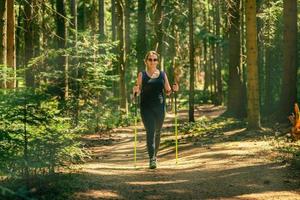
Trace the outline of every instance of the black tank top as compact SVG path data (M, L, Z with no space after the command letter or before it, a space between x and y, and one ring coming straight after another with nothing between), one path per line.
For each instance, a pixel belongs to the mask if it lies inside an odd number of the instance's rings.
M165 76L164 72L160 71L160 73L158 77L156 78L150 78L144 70L142 73L142 80L141 99L141 105L142 107L147 106L155 106L165 104L165 98L163 93L164 85L164 76Z

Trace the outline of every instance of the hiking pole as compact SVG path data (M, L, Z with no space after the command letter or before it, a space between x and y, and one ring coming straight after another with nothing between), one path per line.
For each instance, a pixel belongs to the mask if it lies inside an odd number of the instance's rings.
M134 93L134 105L135 103L134 110L134 128L135 126L134 131L134 165L136 168L136 154L137 138L137 93Z
M175 121L175 152L176 160L176 164L178 164L178 129L177 114L177 95L176 91L173 91L174 97L174 105ZM173 85L175 85L174 83Z

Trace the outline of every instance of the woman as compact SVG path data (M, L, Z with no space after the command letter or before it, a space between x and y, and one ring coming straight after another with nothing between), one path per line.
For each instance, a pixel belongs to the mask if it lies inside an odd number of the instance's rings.
M165 98L163 92L164 90L167 95L170 95L172 91L178 91L178 85L174 84L172 89L171 89L166 73L157 69L157 67L159 60L159 54L154 51L149 51L146 55L144 61L146 65L146 71L139 72L136 85L133 89L133 93L138 95L141 94L140 110L143 123L146 130L147 138L147 147L150 161L149 162L149 169L156 169L156 157L159 147L161 130L163 123L165 115Z

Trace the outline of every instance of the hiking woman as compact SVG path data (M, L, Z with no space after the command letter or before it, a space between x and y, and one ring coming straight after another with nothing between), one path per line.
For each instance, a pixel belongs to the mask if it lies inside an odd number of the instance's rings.
M133 94L141 95L140 110L143 123L146 130L147 140L147 147L149 158L149 168L153 169L156 168L156 158L159 147L161 130L165 116L165 101L164 90L166 95L170 95L172 91L178 91L178 85L174 84L171 89L167 76L165 72L161 71L157 68L159 61L159 54L154 51L149 51L146 55L144 61L146 65L146 71L139 72L137 80L136 85L133 89Z

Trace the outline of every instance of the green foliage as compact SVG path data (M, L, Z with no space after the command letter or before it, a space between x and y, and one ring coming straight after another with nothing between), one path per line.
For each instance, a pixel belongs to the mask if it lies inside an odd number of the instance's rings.
M209 91L201 90L195 90L194 93L194 100L196 103L194 104L200 104L211 103L212 101ZM184 91L180 91L180 99L182 99L182 101L180 101L180 104L186 105L188 104L189 94L190 94L188 90L182 90Z
M0 170L11 175L25 175L24 172L27 171L33 174L44 172L54 172L56 167L84 160L83 159L85 154L80 148L80 143L75 140L79 135L75 134L70 127L70 119L63 116L61 110L58 109L58 101L50 96L40 91L33 91L29 89L20 89L16 91L8 91L0 97L0 131L1 135L0 142L0 161Z
M185 123L181 126L179 128L179 132L183 133L184 134L190 134L194 136L200 136L207 133L212 134L216 134L229 130L236 128L243 127L245 126L245 122L241 121L237 119L231 118L219 117L212 120L206 117L201 117L198 121L194 122Z
M201 143L208 144L217 141L217 138L221 138L222 137L224 132L229 131L235 129L242 128L246 126L245 122L234 118L219 117L212 119L210 119L204 116L204 117L199 118L196 122L187 122L179 124L178 130L179 136L179 142L182 142L183 140L196 141L201 141ZM174 145L174 139L170 139L172 140L166 140L162 142L162 146L170 146Z
M32 198L28 197L27 193L29 192L23 187L20 187L18 190L14 191L8 188L1 186L0 187L0 196L1 198L10 199L17 199L15 198L26 200L35 200L35 198Z
M111 53L112 49L116 47L117 43L105 42L100 44L98 40L99 36L89 31L78 33L77 41L70 39L68 40L69 48L59 50L53 49L47 49L39 56L31 59L29 67L41 66L36 76L39 81L40 88L45 88L47 94L51 96L58 96L60 90L64 90L63 86L58 84L60 80L64 80L66 72L57 66L57 59L62 56L68 56L69 64L68 78L69 82L68 99L59 102L65 113L69 115L72 121L72 124L78 126L78 129L86 132L93 131L98 131L116 126L119 122L114 122L115 116L107 116L116 111L115 106L119 100L113 98L112 87L117 84L118 76L114 74L116 69L113 64L116 58L115 54ZM105 54L100 52L101 49L105 51Z
M294 141L292 142L290 141L291 139L284 136L285 137L280 137L275 140L274 141L276 148L281 154L277 157L277 160L281 162L285 162L287 161L292 164L295 168L300 169L300 141Z

